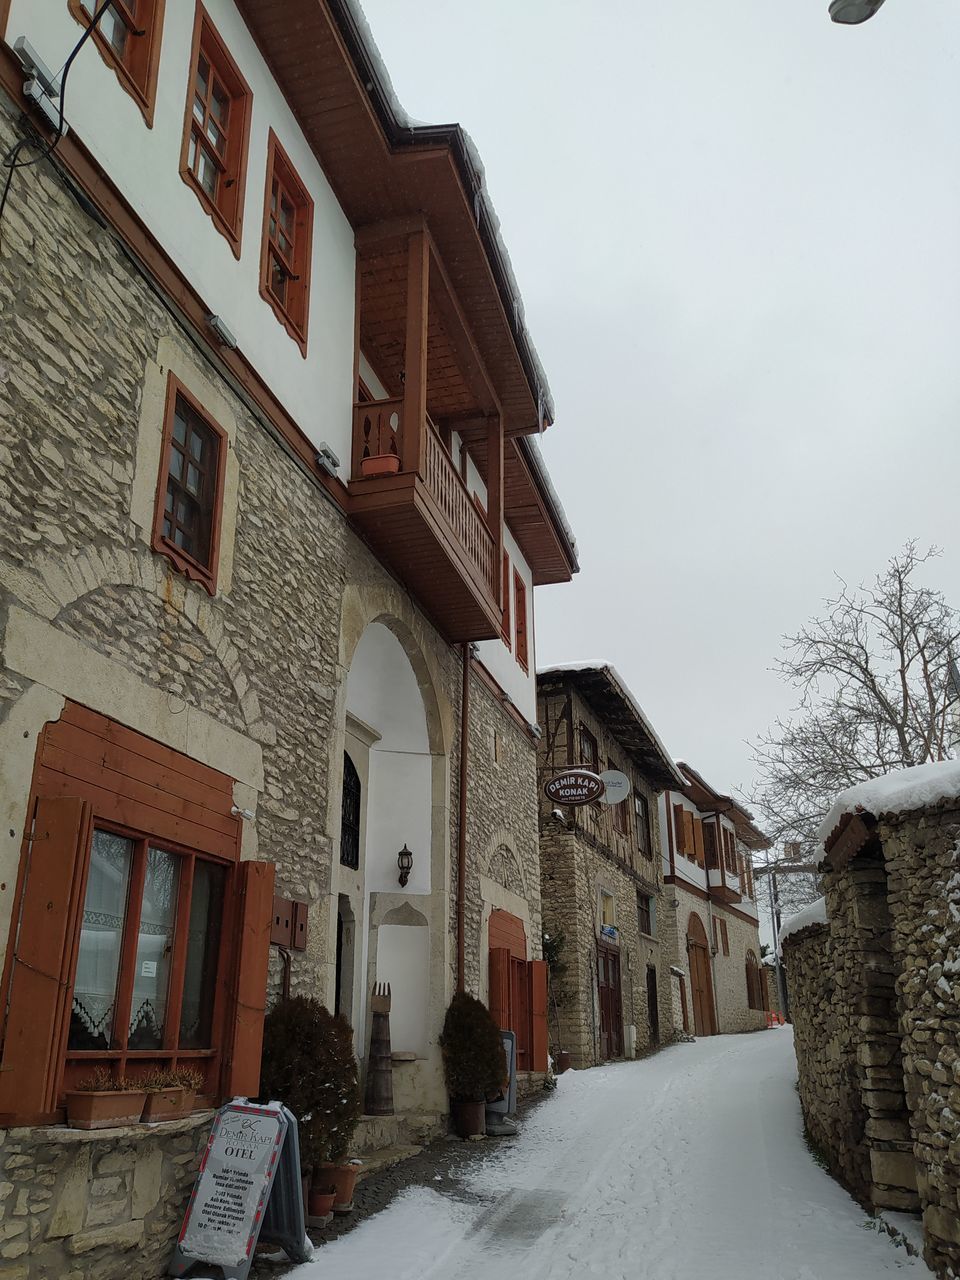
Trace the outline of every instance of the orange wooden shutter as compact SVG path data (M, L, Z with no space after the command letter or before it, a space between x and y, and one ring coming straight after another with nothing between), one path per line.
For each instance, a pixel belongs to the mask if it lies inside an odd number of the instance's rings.
M526 587L519 574L514 570L514 591L516 656L517 660L526 670L528 665L527 623L526 596Z
M547 1006L547 963L542 960L532 960L528 967L530 986L531 1039L530 1070L544 1073L547 1069L548 1047Z
M259 1091L263 1025L266 1002L269 950L273 917L274 863L249 861L238 864L240 887L239 935L232 1023L229 1027L224 1076L224 1092L226 1097L238 1096L255 1097Z
M511 1029L510 1018L510 952L508 948L496 947L489 950L489 998L488 1005L491 1015L500 1029Z
M12 958L0 1080L0 1113L35 1123L55 1112L71 1005L74 958L83 906L87 849L90 841L91 811L89 803L72 797L38 800L32 838L27 847L27 866L18 919L14 917L9 942Z
M675 839L675 848L677 852L681 853L685 852L683 821L683 815L684 811L682 805L675 804L673 807L673 823Z
M510 593L511 585L510 570L510 562L508 554L504 552L503 558L502 591L503 595L501 627L501 636L508 649L512 647Z
M697 863L703 867L705 861L704 852L703 827L702 821L696 817L693 824L694 848Z
M684 843L684 852L689 855L695 855L696 850L694 832L694 821L693 814L687 810L683 810L683 817Z

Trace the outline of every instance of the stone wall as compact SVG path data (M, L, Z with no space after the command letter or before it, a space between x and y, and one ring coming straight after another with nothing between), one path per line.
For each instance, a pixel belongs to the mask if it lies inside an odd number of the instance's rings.
M960 997L960 811L946 808L883 823L878 827L888 874L889 903L898 973L896 985L902 1036L903 1072L927 1245L924 1257L941 1277L960 1273Z
M765 1011L751 1009L748 1004L748 994L746 980L746 956L748 950L752 951L759 964L760 952L758 924L748 920L719 904L713 903L711 907L712 915L725 922L730 954L724 955L722 945L712 960L712 971L718 1019L718 1028L721 1033L734 1033L760 1030L766 1027Z
M960 811L945 809L881 820L870 843L850 862L825 870L828 925L811 927L787 938L783 947L798 1061L800 1096L808 1129L834 1171L864 1204L923 1210L927 1260L939 1276L955 1275L960 1266L960 1051L960 841Z
M9 1280L150 1280L165 1275L171 1251L195 1179L199 1155L206 1141L214 1113L205 1111L180 1121L96 1131L83 1131L57 1127L0 1131L0 1155L3 1164L0 1196L0 1279Z

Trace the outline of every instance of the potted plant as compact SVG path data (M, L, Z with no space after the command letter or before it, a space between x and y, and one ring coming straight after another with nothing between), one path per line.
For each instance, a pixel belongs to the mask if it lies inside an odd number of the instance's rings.
M184 1113L184 1090L175 1072L167 1068L156 1068L139 1077L137 1082L146 1090L146 1099L141 1118L145 1123L155 1123L178 1118Z
M203 1090L205 1083L204 1073L196 1067L178 1067L175 1073L176 1077L184 1092L183 1115L190 1115L195 1107L197 1095Z
M451 1114L456 1133L465 1138L485 1134L485 1102L500 1092L507 1074L506 1058L499 1029L486 1007L476 998L461 991L454 996L447 1011L440 1041L446 1083L451 1102Z
M401 458L395 453L366 455L360 462L361 476L366 477L387 476L399 474Z
M139 1083L113 1074L107 1065L95 1067L90 1076L80 1081L76 1089L67 1091L66 1096L67 1122L70 1127L90 1130L138 1123L141 1117L146 1099L146 1091Z
M326 1197L334 1193L333 1210L342 1213L352 1210L353 1192L361 1162L346 1160L348 1148L360 1116L361 1101L357 1065L353 1052L351 1028L342 1017L333 1015L316 999L299 996L279 1000L265 1017L261 1077L261 1098L284 1102L298 1119L301 1171L310 1177L311 1187L307 1210L311 1217L322 1218L329 1212Z

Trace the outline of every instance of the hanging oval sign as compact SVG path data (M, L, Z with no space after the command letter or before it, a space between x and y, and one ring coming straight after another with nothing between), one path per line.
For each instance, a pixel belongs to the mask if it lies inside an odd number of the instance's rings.
M575 806L588 804L598 800L603 796L605 788L603 782L599 776L591 771L583 768L572 768L563 771L545 783L544 792L548 798L558 804Z
M627 775L617 770L608 770L599 775L604 784L605 792L601 798L601 802L608 805L613 805L621 802L629 796L631 789L631 784Z

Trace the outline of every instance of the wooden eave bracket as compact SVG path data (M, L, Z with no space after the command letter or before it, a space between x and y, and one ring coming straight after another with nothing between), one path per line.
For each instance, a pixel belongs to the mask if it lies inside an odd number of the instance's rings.
M823 863L828 869L838 869L846 865L855 857L874 839L877 820L875 816L865 811L858 813L849 813L842 816L837 826L825 842L825 855Z

